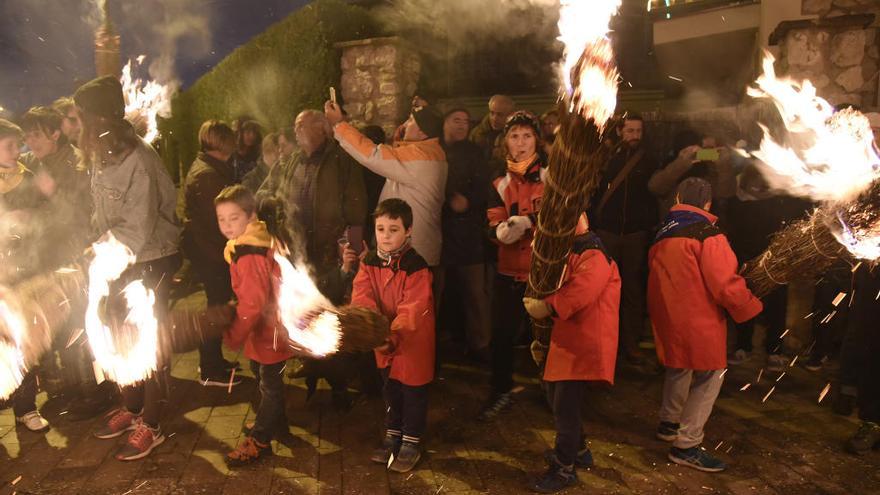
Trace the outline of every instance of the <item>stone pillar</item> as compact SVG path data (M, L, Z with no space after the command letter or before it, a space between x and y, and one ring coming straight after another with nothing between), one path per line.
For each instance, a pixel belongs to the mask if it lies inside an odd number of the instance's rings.
M420 60L414 49L401 39L396 37L385 37L338 43L337 47L342 49L341 68L341 92L345 109L353 122L359 125L378 125L385 130L386 135L390 137L398 125L405 120L410 111L411 99L416 90L421 66Z
M104 20L101 27L97 31L95 37L95 54L96 76L112 75L120 78L121 72L120 37L116 32L110 19L106 1L102 8L102 12Z

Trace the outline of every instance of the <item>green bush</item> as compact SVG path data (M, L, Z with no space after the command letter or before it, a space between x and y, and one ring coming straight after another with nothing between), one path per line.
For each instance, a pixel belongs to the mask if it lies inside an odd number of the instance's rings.
M379 32L378 25L367 10L340 0L317 0L285 18L237 49L185 91L178 94L172 102L172 117L161 124L166 134L162 148L166 163L174 176L183 177L198 151L197 132L202 121L214 118L230 121L241 115L251 116L273 131L291 125L296 114L306 108L320 108L328 96L328 87L338 85L340 74L340 51L332 46L338 42L373 37Z

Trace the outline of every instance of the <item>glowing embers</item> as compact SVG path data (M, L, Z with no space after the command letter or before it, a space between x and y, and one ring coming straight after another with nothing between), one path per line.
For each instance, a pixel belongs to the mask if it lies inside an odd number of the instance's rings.
M22 343L26 330L26 324L20 314L11 307L6 300L0 300L0 323L2 327L0 331L0 400L6 400L21 385L26 371L24 356L21 349Z
M120 385L129 385L149 378L157 367L158 323L154 312L155 296L152 290L147 289L140 280L129 283L122 291L126 304L125 317L120 319L118 315L123 312L114 301L117 295L110 295L111 284L118 279L127 268L135 262L135 257L129 248L108 233L107 240L93 244L95 257L89 267L88 305L85 316L85 329L88 336L88 341L96 362L106 376Z
M125 115L145 141L152 142L158 135L157 116L168 117L171 111L171 99L174 88L152 81L143 81L139 79L133 79L132 72L132 61L131 60L122 68L122 75L121 80L125 102ZM137 58L137 67L142 63L144 56L142 55Z
M565 44L564 58L560 66L562 81L573 111L580 113L586 120L593 119L600 131L614 112L616 105L619 74L614 63L614 55L610 41L607 36L611 17L616 14L621 4L621 0L561 0L559 27L560 36L557 38Z
M281 273L278 295L278 312L281 322L287 331L287 335L297 349L318 357L335 353L339 348L341 340L341 332L339 320L335 312L336 308L319 291L303 267L292 265L286 257L276 251L274 257L280 267Z

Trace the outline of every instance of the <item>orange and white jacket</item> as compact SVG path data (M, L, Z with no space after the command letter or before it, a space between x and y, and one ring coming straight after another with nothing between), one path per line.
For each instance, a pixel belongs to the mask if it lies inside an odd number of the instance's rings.
M375 144L348 123L343 122L334 126L334 136L346 152L362 165L387 179L378 201L390 198L399 198L407 202L413 210L413 222L412 245L430 266L438 266L440 259L442 242L441 213L445 198L447 171L446 157L438 139L398 143L394 146Z

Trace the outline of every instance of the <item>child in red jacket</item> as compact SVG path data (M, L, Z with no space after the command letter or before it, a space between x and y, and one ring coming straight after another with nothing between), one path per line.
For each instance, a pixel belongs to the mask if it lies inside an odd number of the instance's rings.
M654 330L658 359L667 368L657 438L674 443L667 457L673 462L707 472L717 472L726 469L726 464L699 448L704 436L703 430L721 387L726 361L727 328L725 310L738 323L752 319L762 311L762 304L747 287L744 279L737 274L738 262L725 236L715 225L717 218L708 212L711 205L711 186L704 179L688 178L678 186L675 206L670 210L649 251L648 307Z
M529 315L538 320L552 316L554 323L543 378L547 385L548 401L553 408L556 431L555 448L545 456L549 466L545 474L529 487L533 490L543 493L554 493L577 483L575 467L588 468L592 466L593 459L582 430L581 409L587 382L613 383L617 350L621 281L616 263L609 257L597 235L587 231L586 217L582 216L578 225L563 284L555 293L542 300L527 297L522 300Z
M392 471L406 472L412 469L420 458L419 443L427 422L427 385L433 380L435 352L434 306L432 292L432 275L425 260L409 245L412 231L412 210L404 200L392 198L381 202L373 214L377 249L366 254L353 281L351 305L372 309L385 315L391 323L391 334L385 345L375 349L376 362L384 381L383 393L386 405L385 434L382 445L370 458L375 462L387 464Z
M282 371L286 360L294 354L286 343L286 334L277 319L277 285L281 271L273 257L274 240L267 230L265 224L257 219L254 195L241 184L224 188L214 201L220 230L228 240L223 256L230 265L232 288L238 300L235 319L224 335L225 346L237 351L243 348L244 355L252 360L252 369L259 383L261 398L254 425L240 445L226 456L226 462L231 467L246 465L271 454L271 438L287 429Z

